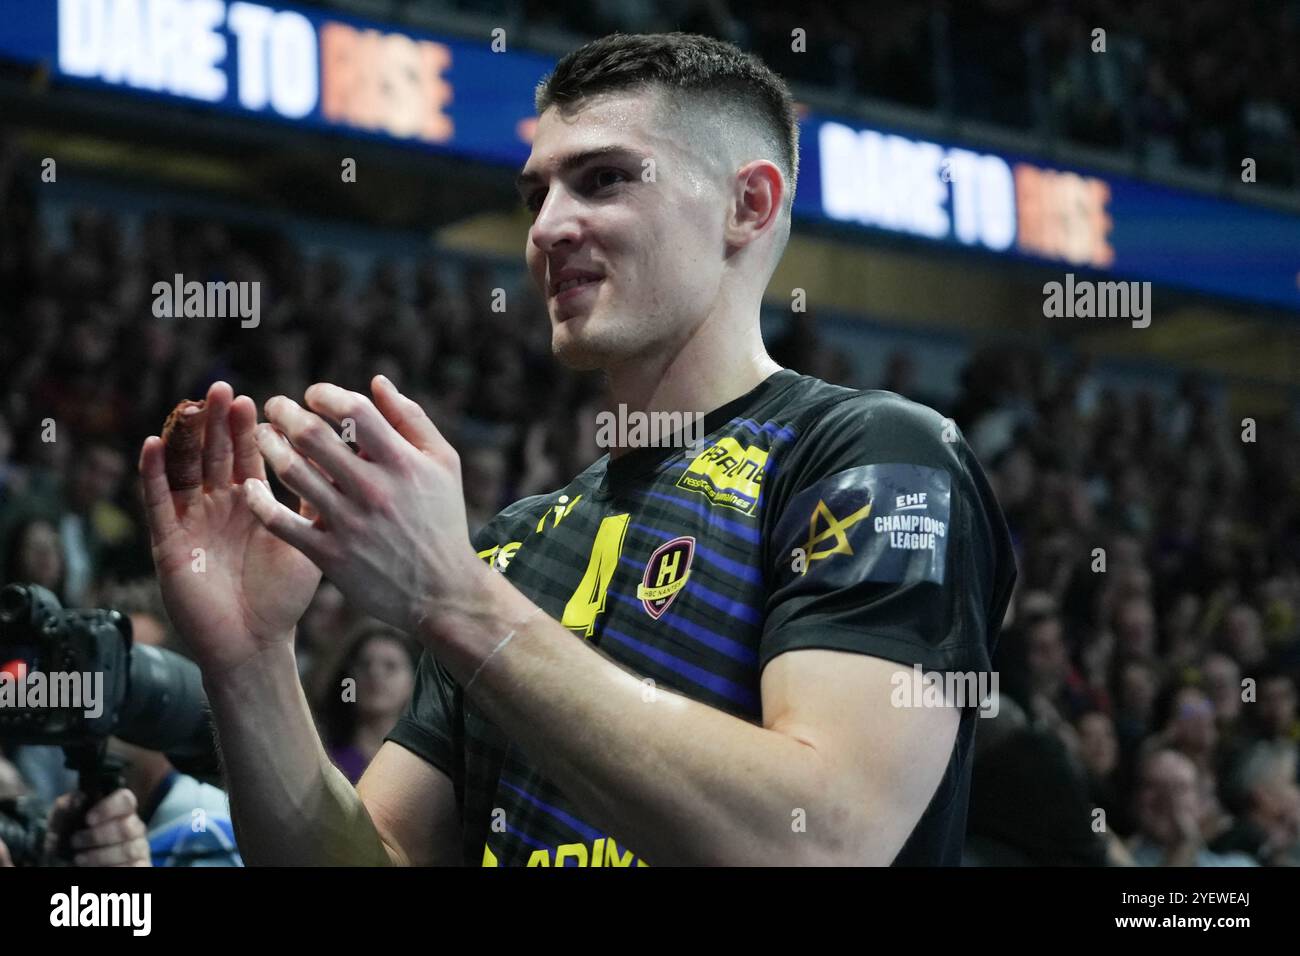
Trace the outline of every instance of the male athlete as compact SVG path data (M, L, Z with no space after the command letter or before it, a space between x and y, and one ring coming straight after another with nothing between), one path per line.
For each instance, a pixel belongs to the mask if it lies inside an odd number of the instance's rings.
M985 673L1016 574L1004 521L971 450L936 412L887 392L854 392L782 369L767 356L759 332L760 300L789 237L798 131L788 88L757 60L718 40L673 34L604 37L565 57L537 90L538 127L518 186L532 216L526 262L549 308L555 356L571 368L604 370L612 400L638 412L706 413L697 446L619 448L552 493L513 503L470 542L457 454L419 407L382 376L372 382L373 399L324 383L310 387L303 407L283 395L267 401L261 426L253 402L219 382L209 390L199 489L169 489L161 439L149 437L140 456L157 565L170 613L201 663L219 732L240 849L247 863L540 865L809 864L958 864L963 839L978 702L899 692L914 672ZM326 758L295 671L292 636L323 571L359 609L413 634L426 648L413 701L354 790ZM264 460L304 503L297 514L276 501L265 481ZM355 423L356 452L334 430L345 419ZM206 573L193 573L193 548L206 548Z

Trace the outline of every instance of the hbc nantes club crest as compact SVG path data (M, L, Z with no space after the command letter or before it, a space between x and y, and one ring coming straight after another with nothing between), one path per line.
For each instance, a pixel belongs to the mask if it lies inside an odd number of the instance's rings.
M665 543L652 554L647 564L642 582L637 589L637 597L641 599L647 612L656 620L661 617L687 582L695 545L694 537L682 536Z

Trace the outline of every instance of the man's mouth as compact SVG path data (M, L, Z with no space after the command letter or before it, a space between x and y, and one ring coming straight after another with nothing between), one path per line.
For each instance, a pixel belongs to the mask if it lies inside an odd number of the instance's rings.
M593 288L601 282L604 277L590 276L565 280L555 287L554 299L557 303L570 301L585 293L589 289Z

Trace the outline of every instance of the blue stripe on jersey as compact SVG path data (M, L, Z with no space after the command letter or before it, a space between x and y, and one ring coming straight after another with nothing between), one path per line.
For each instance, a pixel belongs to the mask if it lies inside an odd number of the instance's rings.
M674 614L666 613L658 620L666 623L711 648L735 660L752 665L757 664L757 654L753 649ZM621 601L639 608L643 607L642 601L611 590L609 594Z
M698 596L706 603L730 616L738 618L756 626L761 626L763 619L761 612L744 603L717 593L704 586L697 581L691 581L688 586L690 593Z
M758 569L726 557L711 549L704 547L697 542L694 552L701 558L731 574L751 584L762 585L762 577ZM663 540L669 540L677 536L661 529L633 522L630 527Z
M545 843L534 838L517 828L507 824L505 832L509 834L517 837L535 849L545 850L543 851L552 852L552 847Z
M543 801L526 791L502 778L501 785L511 789L528 801L563 822L586 839L592 841L605 835L568 813ZM542 848L546 848L543 844L537 844Z
M643 643L613 628L607 627L602 630L602 636L608 636L638 653L662 665L704 688L734 701L752 712L759 709L759 700L751 688L740 686L725 678L682 660L662 650Z
M770 432L788 441L796 438L796 433L788 427L769 421L760 426L755 420L739 418L732 420L732 424L744 426L761 434Z
M644 496L673 503L704 517L708 520L710 527L715 526L739 537L750 543L757 544L762 540L759 529L725 518L718 514L718 508L698 499L698 493L688 492L693 495L693 499L649 490Z

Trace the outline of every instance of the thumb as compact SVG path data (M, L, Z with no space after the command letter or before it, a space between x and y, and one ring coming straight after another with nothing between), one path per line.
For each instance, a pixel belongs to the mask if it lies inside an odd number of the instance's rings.
M441 453L451 447L418 403L400 393L395 386L386 376L376 375L372 381L372 391L376 406L398 433L415 447L426 453Z
M85 796L80 790L61 794L53 803L50 808L47 819L47 829L51 831L60 831L69 824L71 818L84 802Z

